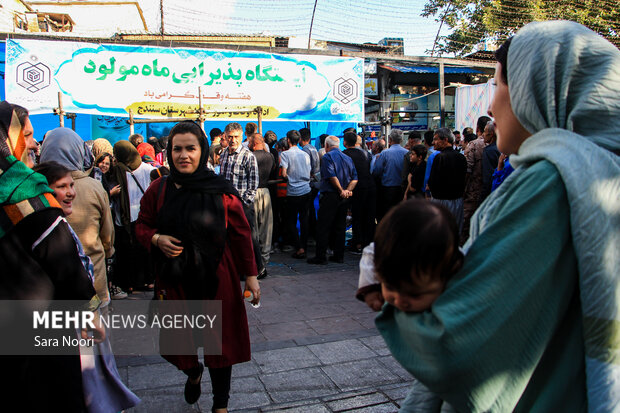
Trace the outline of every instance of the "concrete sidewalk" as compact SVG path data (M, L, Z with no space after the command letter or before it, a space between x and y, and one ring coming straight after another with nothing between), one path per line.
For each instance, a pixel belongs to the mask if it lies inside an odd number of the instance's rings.
M229 411L248 412L396 412L414 379L393 358L374 326L374 312L353 297L357 286L359 257L346 252L344 264L330 263L326 266L314 265L290 257L290 253L273 254L268 269L270 276L261 281L262 297L260 308L247 307L252 345L252 361L234 366ZM185 375L159 357L133 357L117 359L121 376L125 382L142 400L141 404L128 412L209 412L211 408L211 391L208 374L203 375L201 399L194 405L187 405L183 398Z

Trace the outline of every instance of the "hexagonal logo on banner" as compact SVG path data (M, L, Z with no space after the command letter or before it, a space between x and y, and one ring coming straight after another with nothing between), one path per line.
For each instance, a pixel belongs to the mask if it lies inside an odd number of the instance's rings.
M336 99L344 104L348 104L354 100L358 97L358 85L357 81L351 78L346 79L342 78L338 78L334 83L333 94Z
M35 64L29 62L25 62L18 65L16 69L16 83L32 93L35 93L42 89L47 88L50 84L50 68L46 65L39 62Z

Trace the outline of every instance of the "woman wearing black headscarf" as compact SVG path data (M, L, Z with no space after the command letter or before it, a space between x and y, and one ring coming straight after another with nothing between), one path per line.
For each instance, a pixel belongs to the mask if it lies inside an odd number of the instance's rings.
M154 161L156 161L159 165L164 166L166 158L166 153L165 149L167 144L167 139L161 138L159 139L154 136L149 137L147 142L154 148L155 154Z
M250 360L250 347L246 313L239 283L246 276L245 289L252 292L254 304L260 300L260 290L256 276L257 271L253 255L250 229L239 196L230 182L207 169L208 145L207 138L198 124L186 121L178 124L171 130L167 151L170 175L155 180L144 194L136 229L137 238L154 256L156 277L155 294L165 300L221 300L222 307L221 355L205 355L205 363L209 369L213 390L213 411L226 412L232 365ZM196 355L161 355L188 375L184 397L189 404L195 403L200 395L200 381L203 369ZM207 340L214 340L206 330L196 333L173 333L161 329L160 342L173 337L163 335L175 334L173 341L193 344L195 349Z

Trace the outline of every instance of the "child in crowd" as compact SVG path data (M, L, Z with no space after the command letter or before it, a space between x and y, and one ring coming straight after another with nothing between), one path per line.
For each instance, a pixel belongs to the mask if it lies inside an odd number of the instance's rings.
M161 177L166 176L170 174L170 170L166 167L164 166L160 166L155 169L151 170L150 175L150 181L152 182L157 179Z
M387 314L393 316L399 312L423 312L429 310L442 293L447 282L462 266L464 257L459 248L459 231L451 212L441 205L427 200L412 199L396 206L385 216L377 228L374 242L365 248L360 263L359 289L356 296L375 311L382 309L384 318ZM441 399L433 394L417 380L401 407L402 412L416 411L439 412L442 404ZM395 318L394 328L398 328L398 319ZM449 406L445 405L443 411L449 410Z

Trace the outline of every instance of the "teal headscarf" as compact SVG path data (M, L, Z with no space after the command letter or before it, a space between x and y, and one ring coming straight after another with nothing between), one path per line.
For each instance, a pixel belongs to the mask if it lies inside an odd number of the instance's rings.
M514 36L508 52L507 77L513 111L520 122L532 135L524 141L517 155L511 156L510 161L517 169L545 159L557 168L566 187L570 208L571 230L578 265L586 357L586 373L589 411L615 411L620 397L620 156L620 51L608 41L582 25L566 21L529 23ZM484 228L484 216L501 201L501 188L481 206L473 220L472 233L474 237Z

